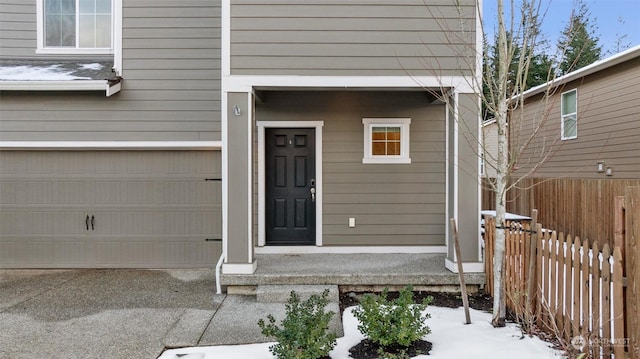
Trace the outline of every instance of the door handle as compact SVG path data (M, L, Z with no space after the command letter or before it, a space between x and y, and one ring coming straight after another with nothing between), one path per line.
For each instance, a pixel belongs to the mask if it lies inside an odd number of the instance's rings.
M93 214L91 217L91 226L92 230L95 230L95 217Z
M311 197L312 202L315 202L315 197L316 189L314 188L312 188L310 189Z
M89 223L90 219L89 215L87 215L85 221L86 229L88 232L89 228Z

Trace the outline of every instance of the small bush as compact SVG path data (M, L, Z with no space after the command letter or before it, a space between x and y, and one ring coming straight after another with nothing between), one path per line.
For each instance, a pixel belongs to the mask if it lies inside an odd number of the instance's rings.
M282 329L275 324L275 319L272 314L267 315L268 323L261 319L258 323L263 335L275 338L279 343L269 347L270 352L279 359L318 359L326 356L336 346L336 333L328 333L328 325L334 313L333 311L325 312L328 301L329 290L325 290L321 296L314 294L307 300L301 302L298 294L292 291L286 307L286 317L281 321Z
M384 290L381 295L366 295L357 308L353 310L354 315L359 322L358 328L365 336L383 349L394 346L408 347L431 332L429 327L425 324L425 320L431 317L428 313L421 314L432 301L432 297L427 298L420 304L414 303L412 290L412 286L408 286L399 293L399 297L394 300L388 300L388 289Z

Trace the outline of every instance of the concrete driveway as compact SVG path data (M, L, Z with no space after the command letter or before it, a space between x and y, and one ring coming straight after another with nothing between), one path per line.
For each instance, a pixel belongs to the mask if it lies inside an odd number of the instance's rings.
M214 273L210 270L197 271L173 270L78 270L57 271L5 270L0 272L0 358L156 358L166 348L198 345L224 297L215 295Z

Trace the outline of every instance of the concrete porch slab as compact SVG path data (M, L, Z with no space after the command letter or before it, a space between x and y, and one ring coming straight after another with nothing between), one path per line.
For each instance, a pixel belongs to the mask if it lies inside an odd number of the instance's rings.
M445 267L445 254L425 254L421 253L411 254L389 253L391 254L264 254L256 255L257 269L254 274L232 275L221 275L221 285L229 286L296 285L389 286L403 286L409 284L416 286L452 286L459 285L458 275L449 271ZM465 280L467 285L485 285L485 273L465 273Z
M339 303L339 293L338 286L334 285L261 285L257 288L256 297L258 302L267 303L287 303L290 297L291 292L294 291L299 295L300 300L306 300L315 294L320 296L326 288L328 291L328 298L329 302Z

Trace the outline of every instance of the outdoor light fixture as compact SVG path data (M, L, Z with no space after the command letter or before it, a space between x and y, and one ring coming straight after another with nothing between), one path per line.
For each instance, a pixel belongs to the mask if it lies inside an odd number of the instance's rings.
M233 109L234 111L234 115L236 116L240 116L241 112L241 111L238 105L236 105L238 104L234 105Z
M605 172L604 166L604 162L603 161L599 161L597 164L597 172L599 173L601 173Z
M610 167L606 167L606 176L612 176L612 168Z

